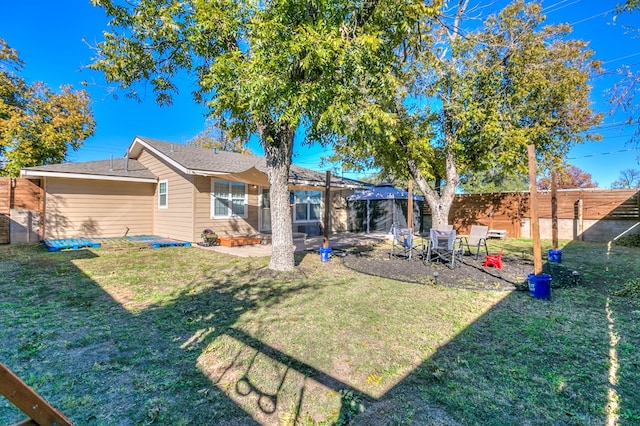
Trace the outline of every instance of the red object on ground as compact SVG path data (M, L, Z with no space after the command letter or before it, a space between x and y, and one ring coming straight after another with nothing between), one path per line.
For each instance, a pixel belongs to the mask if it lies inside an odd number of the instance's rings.
M488 266L494 267L498 269L502 269L503 264L502 263L502 259L501 259L503 251L503 247L498 253L499 254L489 254L487 255L483 264L483 267L490 267Z

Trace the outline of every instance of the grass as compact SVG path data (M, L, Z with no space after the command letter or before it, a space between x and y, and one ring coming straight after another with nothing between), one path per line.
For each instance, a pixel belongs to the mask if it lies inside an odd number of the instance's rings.
M376 424L605 424L609 419L624 424L640 424L640 303L637 292L629 292L640 276L639 248L564 242L562 268L580 273L579 285L554 289L552 301L536 300L524 292L474 291L408 283L358 274L343 267L338 259L320 263L318 253L300 255L296 272L280 275L267 270L268 258L237 258L193 247L151 250L84 250L49 253L40 246L0 246L0 360L73 421L83 425L279 424L283 425ZM6 400L0 397L0 424L12 424L25 417ZM530 255L531 241L510 240L498 243L507 253Z

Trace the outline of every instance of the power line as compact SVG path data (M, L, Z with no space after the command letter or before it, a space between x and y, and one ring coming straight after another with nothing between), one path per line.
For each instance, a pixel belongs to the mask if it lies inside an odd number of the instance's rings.
M609 63L618 61L632 57L634 57L640 55L640 52L637 52L635 53L621 57L603 62L602 65L607 64Z
M545 13L552 13L572 5L580 2L582 0L575 0L568 4L564 5L561 4L564 3L569 0L562 0L550 6L544 8L541 10ZM553 9L551 10L548 9Z
M581 23L600 17L605 15L611 12L615 11L615 9L612 9L605 11L595 15L585 18L581 20L570 23L571 26L574 26Z
M629 148L631 149L626 149L614 151L600 153L588 154L580 156L574 157L567 157L568 160L573 160L582 158L595 157L599 157L599 156L615 154L619 153L632 151L636 151L640 150L639 148Z
M602 125L598 126L595 127L595 130L603 130L622 127L631 126L635 126L636 123L628 121L623 121L619 122L616 122Z

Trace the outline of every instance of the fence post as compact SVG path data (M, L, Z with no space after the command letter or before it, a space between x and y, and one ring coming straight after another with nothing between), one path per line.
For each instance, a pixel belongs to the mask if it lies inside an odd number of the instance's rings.
M577 212L576 211L577 219L577 236L576 234L577 240L578 240L582 241L584 237L583 236L584 227L583 218L583 199L582 197L577 200L576 204Z

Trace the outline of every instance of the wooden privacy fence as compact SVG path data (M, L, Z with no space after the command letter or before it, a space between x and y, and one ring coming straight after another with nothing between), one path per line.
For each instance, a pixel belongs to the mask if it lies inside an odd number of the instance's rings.
M559 239L579 239L591 241L609 241L619 236L629 233L640 233L640 191L636 189L619 190L588 189L584 190L558 190L557 195L557 214L559 226ZM506 229L508 237L530 237L529 192L506 192L504 193L470 194L456 195L450 212L449 221L460 233L468 233L472 224L488 225L490 229ZM538 195L538 213L542 238L551 238L551 193L541 191ZM427 204L425 202L425 214L430 215Z
M0 178L0 243L33 242L39 241L43 234L43 191L38 180L33 181L20 178Z

